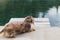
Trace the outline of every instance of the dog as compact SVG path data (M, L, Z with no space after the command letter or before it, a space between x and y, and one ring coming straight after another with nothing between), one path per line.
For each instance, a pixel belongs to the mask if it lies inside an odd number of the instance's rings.
M9 22L4 25L5 27L0 33L5 33L2 35L8 38L15 38L17 34L21 34L22 33L35 31L35 29L31 28L31 24L34 24L34 18L32 16L29 16L25 17L24 21L20 22L20 21Z

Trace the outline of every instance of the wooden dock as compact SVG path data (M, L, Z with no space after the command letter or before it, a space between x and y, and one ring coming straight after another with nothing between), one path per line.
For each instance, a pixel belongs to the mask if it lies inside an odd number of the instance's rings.
M18 34L16 38L6 38L0 35L0 40L60 40L60 28L58 27L52 27L51 28L50 23L48 18L35 18L35 23L34 27L36 30L36 31L23 34L19 35ZM25 19L23 18L11 18L9 22L18 21L23 21ZM0 29L4 27L5 26L0 26Z

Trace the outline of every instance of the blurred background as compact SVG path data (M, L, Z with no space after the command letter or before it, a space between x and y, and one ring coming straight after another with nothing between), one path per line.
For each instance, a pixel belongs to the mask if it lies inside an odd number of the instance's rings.
M30 15L36 18L49 18L49 20L51 24L51 26L60 26L60 0L0 0L0 25L4 25L6 23L11 19L9 18L23 18L27 16L31 16Z

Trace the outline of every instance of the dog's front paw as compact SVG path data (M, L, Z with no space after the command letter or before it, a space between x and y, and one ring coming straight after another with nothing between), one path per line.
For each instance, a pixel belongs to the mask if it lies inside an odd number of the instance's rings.
M30 32L35 31L35 29L30 29Z

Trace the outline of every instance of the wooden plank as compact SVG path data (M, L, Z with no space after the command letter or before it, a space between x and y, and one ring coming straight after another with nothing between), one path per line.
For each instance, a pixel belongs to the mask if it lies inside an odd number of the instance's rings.
M41 27L37 26L39 27L35 27L36 31L27 33L21 34L16 36L16 38L8 38L10 39L3 37L4 36L0 35L0 40L44 40L44 31L47 26L45 24L44 26L43 25L39 25L43 27ZM2 26L1 25L1 27L2 27ZM45 28L45 26L46 26L46 27Z
M47 18L34 18L36 24L49 24L50 25L49 19ZM23 21L25 19L23 18L11 18L9 22L18 21Z
M60 40L60 27L49 27L51 28L46 28L44 34L45 32L45 40Z

